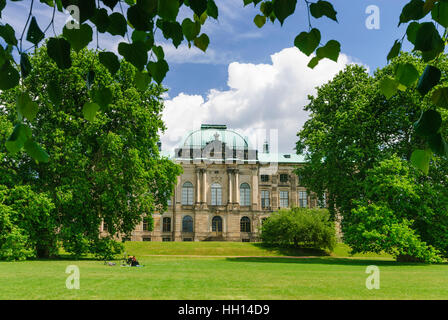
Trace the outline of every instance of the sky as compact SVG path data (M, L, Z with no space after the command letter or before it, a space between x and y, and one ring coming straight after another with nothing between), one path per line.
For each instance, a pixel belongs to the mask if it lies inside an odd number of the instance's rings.
M243 0L215 0L219 10L218 20L208 19L202 29L211 39L206 54L193 46L190 50L184 42L177 49L167 40L160 36L156 39L163 46L170 69L163 84L168 90L164 98L165 108L162 118L166 126L165 132L161 133L162 149L169 152L179 144L187 132L199 128L202 123L223 124L242 133L252 141L254 134L276 130L278 137L278 152L294 152L296 135L308 118L308 114L303 108L308 104L308 95L314 95L317 87L329 81L348 64L354 63L362 65L371 73L387 64L386 56L394 42L405 34L406 25L398 27L399 14L408 0L332 0L338 19L337 23L325 17L318 19L311 18L311 25L321 30L323 44L332 39L338 40L341 44L341 55L336 63L325 58L314 70L306 67L310 59L294 47L294 39L301 31L308 31L305 1L299 0L295 14L287 19L284 24L267 22L260 30L252 21L259 10L251 4L244 7ZM30 0L18 2L9 2L2 14L1 22L10 24L17 30L21 30L25 22ZM44 4L36 3L33 12L43 30L48 23L52 12ZM124 41L122 37L103 34L100 38L100 47L117 52L118 43ZM370 5L379 8L379 29L368 29L365 24L372 11L365 12ZM55 21L55 32L59 34L68 16L57 14ZM185 7L180 12L180 20L193 14ZM53 36L53 30L48 30L47 35Z

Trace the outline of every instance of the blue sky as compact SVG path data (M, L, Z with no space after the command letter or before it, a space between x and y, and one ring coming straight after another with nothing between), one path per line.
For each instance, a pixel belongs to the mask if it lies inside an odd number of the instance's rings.
M163 84L169 89L165 98L166 109L162 115L167 127L161 138L165 150L169 151L179 144L186 132L198 128L201 123L215 123L226 124L248 136L252 143L258 146L265 140L255 132L276 130L279 138L276 142L278 150L284 152L293 152L297 133L309 116L302 108L308 103L308 94L315 95L315 88L328 81L349 63L364 64L371 74L375 69L386 65L386 56L394 41L404 36L406 25L397 28L400 13L407 0L333 0L339 23L326 18L312 19L312 26L321 30L323 43L336 38L341 44L341 55L337 63L326 60L313 70L306 67L310 59L292 47L295 35L308 30L305 1L299 0L295 14L287 19L282 27L277 20L274 24L268 22L261 30L254 25L253 18L260 11L251 4L245 7L242 0L215 0L219 9L219 20L208 19L202 30L210 36L210 44L206 54L195 48L189 49L184 42L178 49L159 35L158 42L163 45L170 70ZM21 30L26 20L30 0L15 2L9 1L2 14L1 22L10 24L17 30ZM43 30L51 18L51 9L36 0L33 12ZM366 8L372 5L379 7L380 30L368 29L365 24L368 16ZM117 52L118 43L125 40L119 36L101 34L100 47ZM57 13L55 27L57 35L61 32L67 16ZM192 16L191 11L183 6L179 19ZM53 32L49 30L47 35L52 36Z
M228 63L235 61L250 63L269 63L270 55L283 49L293 46L294 39L297 34L308 29L308 21L305 14L306 10L304 1L299 1L295 15L287 19L282 28L278 21L274 24L269 22L260 30L252 21L253 17L258 13L258 9L250 5L243 7L242 0L217 1L219 7L226 9L219 11L221 15L217 22L211 21L207 22L206 28L210 29L211 42L209 48L218 54L217 60L211 59L201 63L190 63L187 57L180 63L170 63L170 71L165 83L170 89L169 96L174 96L181 92L192 94L203 94L213 88L226 89ZM370 67L372 71L386 64L386 56L395 39L403 37L406 26L397 27L399 15L403 6L408 1L398 0L334 0L334 6L338 14L339 24L327 18L316 19L312 18L312 26L320 29L323 36L322 42L332 39L336 39L341 42L341 51L357 61ZM376 5L380 10L380 30L370 30L366 28L365 21L368 16L365 12L368 5Z

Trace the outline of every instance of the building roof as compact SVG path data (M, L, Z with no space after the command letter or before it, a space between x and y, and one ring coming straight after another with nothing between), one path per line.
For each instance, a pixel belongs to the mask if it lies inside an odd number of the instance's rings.
M188 134L183 141L182 146L185 147L205 147L208 143L217 139L224 143L228 148L233 149L244 149L249 147L248 139L244 137L235 131L227 129L226 125L206 125L202 124L201 129L193 131Z
M218 140L226 145L226 147L230 149L245 150L251 149L247 137L244 137L234 130L228 129L226 125L210 124L203 124L200 129L189 132L183 140L179 147L184 148L203 149L211 142ZM256 156L247 162L274 163L297 164L306 162L304 155L299 155L292 153L274 153L256 152ZM183 158L169 153L165 151L161 151L161 155L168 158L181 161L184 160L191 160L191 158ZM195 157L195 160L208 160L201 157Z

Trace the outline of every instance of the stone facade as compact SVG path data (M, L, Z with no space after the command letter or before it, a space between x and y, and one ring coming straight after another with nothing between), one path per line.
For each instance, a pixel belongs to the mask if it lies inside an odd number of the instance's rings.
M168 210L162 214L153 214L154 222L153 231L146 231L142 223L132 234L131 240L138 241L259 241L259 230L264 218L280 208L297 206L314 207L319 204L316 198L305 193L306 189L300 186L299 178L292 172L295 168L304 164L303 157L293 154L269 153L269 147L266 142L262 153L250 148L246 138L224 126L214 125L203 125L200 130L195 131L188 135L181 146L176 150L172 159L183 166L183 174L179 176L172 200L168 203Z

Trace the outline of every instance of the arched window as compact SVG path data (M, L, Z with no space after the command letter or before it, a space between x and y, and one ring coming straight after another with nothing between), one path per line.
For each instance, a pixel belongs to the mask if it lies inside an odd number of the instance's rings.
M184 216L182 222L182 231L185 232L193 232L193 218L191 216L187 215L188 216Z
M251 230L250 219L247 217L245 216L241 218L240 223L240 232L251 232Z
M211 187L211 205L221 205L222 203L222 189L220 184L216 183L213 183Z
M194 188L192 183L188 181L184 183L182 187L182 204L185 205L193 205L193 193Z
M222 232L222 218L219 216L214 216L212 220L212 231L215 232Z
M169 217L164 217L163 220L163 232L171 232L171 218Z
M250 204L250 188L249 184L245 183L242 183L240 186L240 205L243 206L249 206Z

